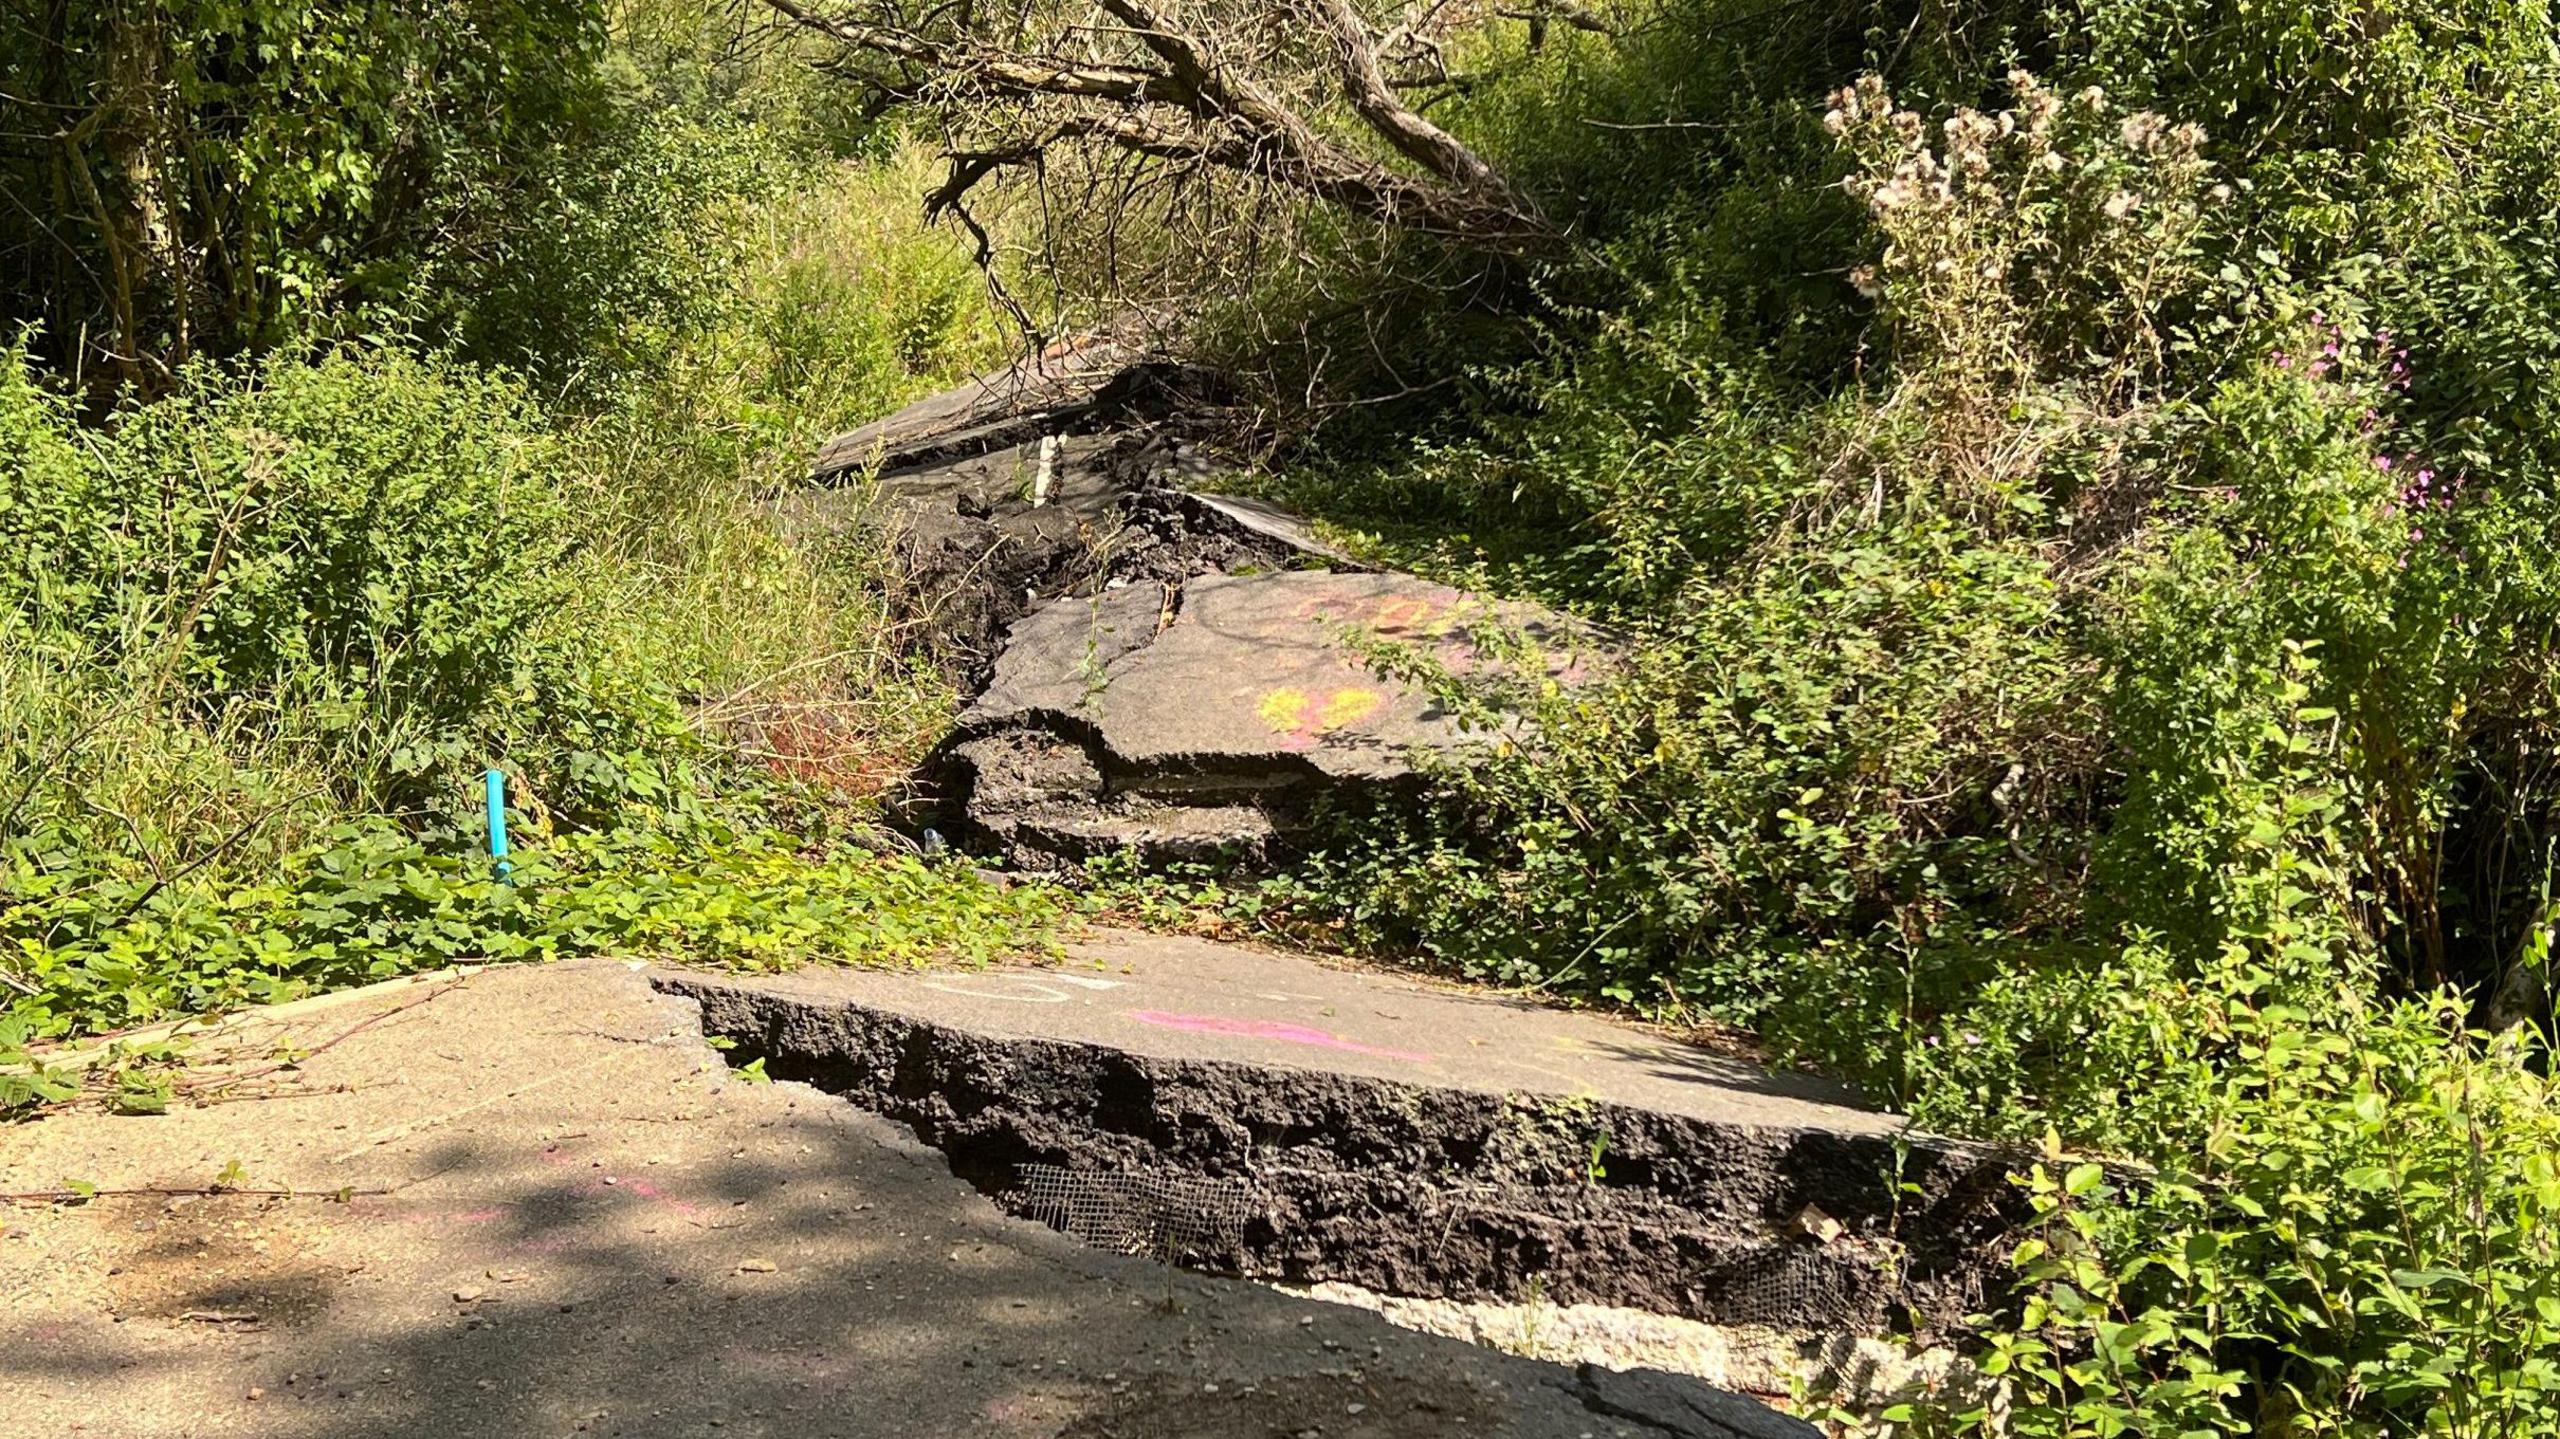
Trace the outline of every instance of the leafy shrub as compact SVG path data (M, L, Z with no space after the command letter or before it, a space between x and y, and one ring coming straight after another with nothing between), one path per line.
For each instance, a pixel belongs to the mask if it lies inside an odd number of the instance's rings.
M208 704L273 695L295 675L317 669L360 682L389 707L416 707L442 722L469 718L506 690L516 637L566 599L559 570L571 547L566 496L545 482L553 459L537 416L502 382L389 354L271 365L241 383L201 375L184 395L126 412L80 470L26 476L13 498L12 538L33 561L24 580L44 591L43 621L91 633L115 633L118 609L146 607L127 643L183 646L185 686Z
M2264 771L2249 755L2281 684L2283 647L2303 645L2312 661L2305 673L2335 767L2326 778L2355 813L2348 877L2333 900L2354 922L2360 948L2390 947L2423 987L2457 976L2450 950L2495 942L2496 923L2447 894L2453 814L2479 780L2484 732L2548 724L2549 558L2536 539L2550 524L2549 500L2529 487L2491 483L2408 450L2390 424L2397 360L2389 337L2354 337L2323 323L2223 385L2212 404L2211 488L2131 595L2114 639L2129 783L2107 858L2156 924L2206 927L2225 922L2232 905L2214 886L2232 842L2226 791Z
M388 352L271 363L237 380L201 372L181 394L125 412L110 433L71 447L68 416L33 399L35 381L18 368L13 411L40 432L27 463L0 472L10 498L0 520L17 560L0 573L0 594L16 600L29 633L70 646L90 668L139 679L146 708L170 702L191 724L298 739L321 747L340 799L398 810L448 788L546 712L580 715L571 748L611 753L678 726L676 676L600 671L594 634L571 616L582 609L572 493L561 485L565 456L547 424L505 380Z
M1610 997L1654 1003L1682 997L1748 1023L1797 986L1810 954L1890 929L1903 943L1936 942L1943 922L1962 940L2032 871L2001 841L1951 825L1921 807L2008 803L1999 786L2025 735L2059 725L2081 671L2062 642L2053 586L2031 554L1976 544L1952 525L1921 524L1836 537L1834 547L1779 554L1731 586L1695 585L1676 601L1682 629L1592 685L1533 699L1538 741L1447 779L1471 855L1390 860L1373 878L1346 876L1372 934L1505 977L1555 969Z
M584 434L628 472L625 490L612 498L634 528L657 528L664 507L694 504L703 494L765 489L800 477L811 445L861 416L878 414L996 363L1010 341L980 275L954 237L928 232L912 200L933 161L919 146L897 146L869 159L817 168L752 212L724 218L735 247L720 296L688 328L669 334L654 366L597 389Z
M489 245L423 268L403 300L411 324L481 361L522 370L539 382L583 398L609 392L619 380L656 371L684 338L718 322L733 293L749 212L788 199L808 168L786 139L732 108L679 108L627 97L595 123L597 133L527 158L513 181L521 195Z
M1565 977L1619 998L1699 1003L1858 1074L1943 1124L2027 1132L2063 1112L2084 1140L2155 1141L2117 1102L2189 1041L2178 1029L2117 1022L2146 987L2177 984L2265 922L2275 882L2261 865L2268 794L2321 791L2345 812L2317 899L2336 922L2318 962L2293 967L2288 1002L2385 977L2495 982L2519 939L2543 788L2482 747L2547 742L2551 564L2528 540L2553 518L2533 485L2485 482L2425 418L2426 365L2343 295L2319 312L2275 280L2210 260L2239 216L2190 125L2010 75L2013 110L1923 119L1870 79L1833 95L1828 119L1877 228L1869 260L1841 275L1841 302L1872 301L1882 362L1865 386L1829 396L1789 384L1739 340L1721 296L1697 284L1666 286L1559 358L1511 379L1527 410L1379 476L1300 476L1294 492L1318 504L1437 488L1468 531L1417 556L1456 579L1531 590L1623 623L1639 650L1619 675L1571 694L1515 696L1538 714L1537 742L1449 782L1450 809L1424 840L1363 839L1335 852L1307 908L1338 908L1365 936L1500 973Z
M70 159L101 159L95 219L141 289L102 297L85 283L110 267L30 261L2 276L54 332L21 337L0 367L0 1088L0 1109L65 1096L72 1077L25 1066L26 1047L450 962L613 950L749 965L987 955L1041 946L1056 909L1042 891L997 892L970 875L847 847L873 799L948 713L946 680L903 650L871 556L810 550L783 534L761 502L817 438L989 363L1004 341L967 253L916 213L926 160L782 47L742 46L738 15L660 0L471 5L416 16L296 3L67 14L10 44L73 40L82 61L136 62L99 93L0 97L0 108L99 101ZM514 886L473 860L479 770L509 771L525 850ZM120 368L48 367L92 320ZM156 172L239 204L172 198L156 218L134 179ZM64 152L48 140L34 158L0 143L0 168L52 175ZM317 83L346 103L318 120L274 108Z
M1446 521L1418 544L1388 522L1354 540L1461 580L1540 595L1621 624L1633 651L1617 673L1574 692L1501 695L1535 714L1534 738L1457 775L1419 834L1345 836L1304 881L1259 891L1260 923L1323 927L1525 982L1758 1022L1783 1050L1850 1072L1933 1128L2053 1137L2044 1233L2020 1255L2026 1309L1985 1319L2008 1390L2000 1413L1918 1403L1897 1417L1919 1427L2058 1434L2544 1432L2553 1426L2553 1099L2530 1031L2470 1035L2479 1020L2548 1019L2554 669L2554 513L2541 378L2557 338L2535 317L2548 255L2514 220L2547 209L2553 73L2539 6L2227 14L2221 5L2133 1L2088 7L2045 40L2062 83L2007 76L2007 111L1969 109L2001 81L1935 75L1943 101L1897 106L1880 78L1834 91L1826 119L1870 228L1843 245L1827 305L1867 328L1824 374L1720 278L1725 256L1616 256L1634 299L1557 323L1547 359L1497 375L1469 434L1379 466L1300 473L1286 488L1350 525L1432 495ZM2155 1163L2141 1183L2058 1160L2065 1140ZM2222 49L2227 25L2274 42Z
M1943 1427L2038 1436L2300 1433L2474 1435L2548 1433L2560 1424L2560 1103L2521 1047L2463 1033L2463 1002L2451 996L2369 1010L2344 1030L2306 1024L2306 1013L2252 1000L2246 982L2199 1006L2227 1054L2206 1076L2197 1144L2165 1169L2119 1190L2096 1164L2043 1167L2034 1177L2035 1228L2014 1256L2029 1293L2015 1328L1998 1332L1983 1365L2006 1389L2006 1414L1907 1406L1893 1414L1923 1432Z

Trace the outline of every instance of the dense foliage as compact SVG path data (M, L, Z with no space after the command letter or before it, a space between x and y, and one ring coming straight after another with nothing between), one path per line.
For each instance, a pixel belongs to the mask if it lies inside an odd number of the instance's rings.
M806 96L797 68L724 51L716 14L561 7L124 7L153 25L91 34L116 17L55 14L65 55L112 70L135 45L205 81L147 87L164 142L209 164L246 165L265 152L233 142L248 125L293 173L362 170L308 205L241 175L189 185L230 205L192 218L245 230L169 233L194 261L227 254L281 295L86 335L151 361L106 389L49 327L19 333L0 367L0 1111L65 1092L81 1078L47 1059L83 1037L451 962L594 952L671 954L753 965L1038 949L1057 917L1048 895L996 889L964 869L879 853L861 809L943 710L941 678L894 645L870 556L807 553L783 541L756 502L819 433L982 363L995 336L964 252L918 230L910 204L918 163L890 137L859 151L845 117ZM491 872L474 807L487 766L507 772L521 854L510 884ZM353 68L346 111L289 125L328 62ZM452 180L448 140L492 183L421 191L403 165ZM30 290L74 338L92 292ZM359 231L388 265L352 264Z
M2559 519L2544 376L2560 352L2548 234L2560 204L2560 70L2541 5L2235 7L2206 0L2100 0L2054 13L1879 6L1799 30L1717 2L1666 5L1633 43L1552 49L1458 103L1515 171L1582 198L1595 252L1548 275L1534 358L1477 367L1472 408L1411 444L1360 433L1277 487L1376 553L1604 618L1629 642L1617 672L1577 691L1525 690L1537 737L1459 774L1419 832L1361 816L1301 875L1252 893L1254 914L1498 978L1739 1021L1795 1055L1852 1072L1932 1125L2116 1150L2160 1166L2139 1186L2058 1162L2046 1180L2047 1232L2019 1253L2030 1300L1999 1329L2004 1405L1916 1404L1906 1420L2057 1434L2547 1432L2560 1423L2560 1374L2544 1351L2554 1321L2552 1100L2538 1036L2549 1023ZM1694 53L1729 62L1711 84L1681 66Z
M1254 921L1482 977L1741 1024L1938 1126L2044 1144L2016 1302L1982 1323L1999 1402L1921 1395L1891 1418L1914 1429L2089 1435L2560 1433L2560 1107L2549 1077L2560 654L2560 55L2536 0L2088 0L2057 6L1665 0L1612 6L1596 28L1497 17L1450 32L1431 110L1572 232L1558 251L1490 257L1312 212L1170 236L1171 200L1042 214L1014 291L1067 309L1161 298L1304 439L1269 485L1373 554L1602 621L1624 650L1592 683L1496 696L1444 675L1451 702L1525 705L1538 722L1411 811L1356 814L1285 879L1215 892ZM44 6L0 32L0 184L44 200L0 217L0 276L15 320L0 396L0 1107L64 1093L46 1044L455 959L637 949L760 964L1037 946L1057 901L847 843L947 699L898 639L875 556L795 548L753 503L812 438L986 358L997 326L963 248L914 226L928 170L885 111L748 45L717 6L116 2ZM513 885L475 860L467 803L488 764L511 775L531 849Z
M230 355L305 327L371 324L375 308L409 294L428 266L484 248L507 207L488 202L557 139L602 118L592 63L606 42L602 13L587 0L450 0L417 6L366 0L255 0L246 4L108 0L20 7L0 36L9 121L0 177L21 200L0 223L11 315L41 322L70 369L105 368L126 380L163 382L190 355Z

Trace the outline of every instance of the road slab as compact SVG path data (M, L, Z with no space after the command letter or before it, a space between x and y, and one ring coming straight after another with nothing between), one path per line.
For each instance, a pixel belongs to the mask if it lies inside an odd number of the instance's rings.
M815 1090L738 1079L702 1041L693 1009L622 963L576 962L429 978L256 1017L203 1043L238 1079L231 1098L138 1118L75 1110L0 1129L0 1191L96 1186L87 1202L0 1204L0 1428L11 1434L369 1439L491 1435L1034 1436L1607 1436L1716 1432L1595 1411L1593 1376L1391 1328L1370 1315L1097 1252L998 1213L901 1131ZM1198 1006L1167 983L1161 1004Z
M1236 1215L1182 1241L1181 1252L1205 1268L1292 1283L1338 1282L1413 1298L1608 1304L1721 1325L1768 1325L1803 1334L1880 1336L1916 1323L1936 1332L1979 1310L2021 1219L2012 1155L1906 1129L1896 1117L1857 1107L1846 1091L1607 1019L1261 949L1189 938L1106 933L1074 947L1064 964L955 972L806 971L774 977L662 972L655 982L700 1003L705 1027L736 1046L730 1053L909 1126L1009 1213L1055 1217L1058 1182L1090 1191L1100 1229L1165 1208L1165 1222L1227 1194Z
M816 1001L845 1001L978 1032L1096 1044L1137 1054L1334 1072L1494 1094L1525 1093L1620 1104L1719 1123L1770 1128L1815 1128L1856 1135L1891 1135L1902 1128L1898 1118L1861 1106L1853 1090L1820 1077L1786 1073L1598 1015L1259 947L1190 937L1105 930L1070 946L1066 963L957 972L815 969L749 981L759 989Z

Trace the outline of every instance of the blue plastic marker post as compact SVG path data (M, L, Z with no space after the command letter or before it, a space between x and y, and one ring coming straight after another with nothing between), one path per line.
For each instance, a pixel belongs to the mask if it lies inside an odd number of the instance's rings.
M490 854L494 861L497 875L502 881L511 882L511 864L507 857L509 852L505 818L506 778L500 769L493 767L486 771L486 788Z

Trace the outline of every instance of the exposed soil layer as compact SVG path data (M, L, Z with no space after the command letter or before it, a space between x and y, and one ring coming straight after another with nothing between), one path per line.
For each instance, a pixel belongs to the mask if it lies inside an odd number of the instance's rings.
M1299 1283L1335 1280L1394 1295L1611 1304L1714 1322L1853 1334L1877 1332L1906 1317L1944 1325L1979 1307L2016 1210L2005 1162L1989 1151L1923 1137L1733 1125L1611 1103L1438 1088L1354 1074L1136 1054L1106 1046L967 1031L856 1003L813 1000L679 974L656 982L699 1003L706 1032L733 1040L732 1062L763 1059L771 1075L803 1080L910 1127L964 1179L1013 1213L1028 1214L1025 1166L1240 1182L1252 1197L1243 1223L1182 1256L1200 1266Z
M1008 422L1029 432L995 448L954 453L928 449L925 458L879 470L838 473L829 484L792 491L776 504L786 529L805 541L887 546L899 607L916 624L919 643L972 690L984 685L1009 625L1046 603L1132 585L1149 587L1203 573L1282 565L1298 554L1286 532L1187 491L1216 472L1199 447L1154 427L1102 432L1040 428L1040 415Z

